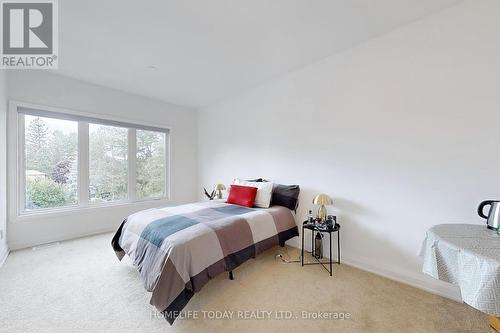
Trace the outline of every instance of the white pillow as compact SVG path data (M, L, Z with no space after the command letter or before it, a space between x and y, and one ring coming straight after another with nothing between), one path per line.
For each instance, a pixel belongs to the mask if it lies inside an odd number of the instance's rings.
M255 207L268 208L270 205L272 194L273 187L273 183L269 182L252 182L236 178L233 183L233 184L237 185L253 187L257 187L257 192L254 204Z

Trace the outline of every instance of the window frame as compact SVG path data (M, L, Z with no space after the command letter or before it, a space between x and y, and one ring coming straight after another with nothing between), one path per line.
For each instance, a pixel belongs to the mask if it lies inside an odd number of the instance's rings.
M77 211L118 206L144 202L159 201L170 201L171 175L171 152L172 130L170 126L154 124L126 118L53 107L15 101L9 101L9 117L8 121L9 127L14 129L14 134L9 134L9 138L16 140L16 172L15 176L16 206L17 217L40 215L66 213ZM19 112L20 108L34 109L64 116L71 116L88 118L93 121L76 120L78 128L78 166L77 203L66 206L28 210L26 208L25 135L25 114ZM127 199L100 203L90 203L89 185L90 181L89 176L90 171L89 154L89 123L109 125L110 121L136 127L121 126L127 128L128 148L128 182ZM137 144L136 129L142 127L150 127L164 130L165 136L165 175L164 195L160 197L150 197L138 199L136 193L136 150ZM58 118L54 115L53 119L64 119L63 117ZM39 117L48 117L43 115Z

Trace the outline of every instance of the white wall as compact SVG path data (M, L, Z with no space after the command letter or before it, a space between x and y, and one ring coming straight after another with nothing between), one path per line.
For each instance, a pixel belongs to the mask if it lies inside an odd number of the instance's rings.
M6 138L7 138L6 131L7 100L6 95L6 70L0 70L0 266L1 266L8 253L7 240L6 236L7 214L6 200L7 196L6 183L6 170L7 165L6 156L7 145Z
M130 120L142 121L171 127L171 202L158 201L113 207L88 209L76 212L34 217L17 217L15 201L9 200L8 238L9 248L14 249L111 230L115 229L129 213L142 209L162 205L190 202L197 198L197 120L196 111L154 100L126 93L39 71L11 71L8 77L7 92L8 99L12 100L94 113ZM9 198L15 198L14 172L16 159L15 147L9 148L9 165L14 167L9 169ZM10 129L10 134L15 135L15 129Z
M456 289L421 274L421 261L417 254L427 228L440 223L484 223L476 214L477 204L483 199L500 198L500 184L497 176L500 165L498 150L500 139L500 0L470 0L297 71L201 111L199 117L199 142L200 186L211 186L218 182L230 183L233 177L264 177L284 184L300 184L302 189L300 209L296 220L303 220L314 195L320 192L329 193L335 200L331 212L337 212L342 228L342 245L344 258L350 263L454 298L458 297Z

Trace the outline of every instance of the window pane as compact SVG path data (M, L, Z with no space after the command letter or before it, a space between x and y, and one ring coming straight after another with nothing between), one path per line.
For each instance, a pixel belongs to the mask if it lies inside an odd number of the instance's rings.
M78 180L78 122L71 121L25 115L25 165L26 187L25 210L31 210L45 208L60 207L77 204Z
M143 130L136 130L137 142L137 185L137 196L139 199L155 197L163 197L165 194L166 171L165 160L165 133Z
M93 124L89 124L89 162L90 166L89 173L89 191L91 203L107 202L127 199L128 183L128 164L127 160L128 132L127 128Z

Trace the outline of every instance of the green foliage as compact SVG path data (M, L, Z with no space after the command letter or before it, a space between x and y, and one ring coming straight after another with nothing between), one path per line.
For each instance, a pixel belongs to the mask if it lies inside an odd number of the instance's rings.
M91 125L91 132L89 140L90 150L90 198L92 202L101 201L121 200L127 198L128 184L128 161L127 157L128 151L128 131L124 128L100 125Z
M156 132L141 130L137 130L137 198L154 197L159 197L164 195L165 181L165 134Z
M52 130L41 117L25 116L27 124L25 130L26 170L31 170L43 173L47 178L43 176L32 179L27 179L26 198L26 208L30 209L37 208L47 208L51 207L62 206L76 202L77 180L77 150L78 142L77 133L68 131L67 134L59 130ZM42 191L46 191L45 195Z
M49 154L48 147L48 141L51 135L50 131L44 121L39 117L26 117L26 119L31 119L25 131L26 139L25 143L26 149L26 164L28 169L37 170L45 173L50 172L50 163L48 158Z
M56 129L52 134L49 141L47 145L48 154L48 159L50 167L50 171L46 173L50 173L58 163L65 161L69 161L70 163L77 160L77 156L78 142L77 132L74 132L66 134Z
M44 121L39 117L34 117L30 122L28 128L26 132L26 144L36 147L38 150L45 146L50 135L50 131Z
M31 119L26 129L26 168L29 170L36 170L47 174L51 174L54 168L59 162L67 160L71 162L76 159L78 141L76 133L66 134L58 130L51 132L41 117L30 117Z
M30 205L29 209L36 208L48 208L61 206L66 203L66 199L63 187L52 180L48 178L42 177L41 178L31 179L27 179L27 201Z
M63 206L77 202L78 176L78 135L74 122L69 122L31 116L26 116L25 138L26 162L26 171L32 171L26 182L26 208L30 209ZM89 124L89 193L91 202L122 200L127 198L128 186L128 129L119 127ZM137 193L137 198L160 197L165 194L165 133L142 130L137 130L137 163L136 167Z

